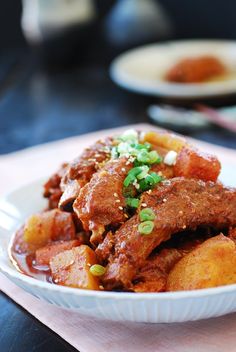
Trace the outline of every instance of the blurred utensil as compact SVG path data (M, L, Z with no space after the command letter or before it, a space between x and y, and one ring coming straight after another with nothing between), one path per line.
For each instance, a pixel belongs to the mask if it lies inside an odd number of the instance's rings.
M207 120L213 123L230 131L236 133L236 120L234 121L230 120L224 116L224 114L215 109L212 108L202 104L198 104L197 103L196 108L199 112L202 112Z
M152 105L148 108L147 112L150 118L157 123L172 128L176 130L181 130L181 131L186 129L191 130L207 127L209 123L204 117L203 113L193 110L185 109L181 107L175 107L168 105Z

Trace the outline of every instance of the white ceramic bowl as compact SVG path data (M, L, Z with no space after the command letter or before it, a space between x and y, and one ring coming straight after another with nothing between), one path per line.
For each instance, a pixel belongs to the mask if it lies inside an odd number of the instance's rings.
M24 221L26 217L35 212L45 207L45 201L42 197L42 180L21 188L11 193L0 201L0 270L14 283L33 295L50 303L89 315L117 321L126 321L156 323L161 323L180 322L213 317L236 311L236 285L227 286L209 289L170 293L125 293L82 290L59 286L37 280L18 272L11 263L8 256L8 249L14 232Z
M193 99L226 95L236 93L236 41L220 40L187 40L185 41L179 41L167 42L159 44L153 44L130 50L116 58L111 65L110 70L111 77L118 85L129 90L145 94L178 99ZM166 82L163 77L170 68L183 58L192 57L202 55L212 55L220 59L231 72L225 80L190 84L182 84Z

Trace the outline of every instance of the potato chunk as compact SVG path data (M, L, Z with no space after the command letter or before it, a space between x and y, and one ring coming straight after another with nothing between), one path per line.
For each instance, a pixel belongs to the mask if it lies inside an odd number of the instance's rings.
M176 163L174 167L174 172L175 176L181 176L191 178L195 178L200 179L206 181L216 181L220 172L221 168L220 163L216 157L199 151L193 148L183 148L179 153L177 157Z
M72 249L72 248L80 245L82 243L78 240L72 240L68 241L59 241L52 243L49 244L43 247L36 250L35 257L35 261L37 265L49 265L50 260L55 256L63 251Z
M165 132L146 132L142 138L142 142L147 142L154 145L154 146L158 146L167 150L172 150L178 152L184 147L188 145L186 140L183 138L173 133Z
M195 249L185 256L174 266L169 275L167 281L167 291L174 291L200 289L236 283L236 246L233 241L221 234L209 239L204 242Z
M50 267L52 275L53 281L57 284L77 288L95 290L99 290L99 281L98 277L94 276L90 273L90 266L97 263L97 259L94 251L89 247L85 245L80 246L71 249L60 253L54 257L50 261Z
M34 251L39 248L44 246L52 241L66 240L70 240L75 238L75 228L71 213L63 212L57 209L54 210L48 211L41 213L33 215L27 220L24 229L24 239L28 244L31 250Z

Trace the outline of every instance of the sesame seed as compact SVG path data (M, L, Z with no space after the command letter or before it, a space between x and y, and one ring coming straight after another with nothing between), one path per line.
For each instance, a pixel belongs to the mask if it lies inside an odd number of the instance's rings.
M165 197L163 200L164 204L167 200Z
M142 203L141 206L143 207L147 207L147 204L146 203Z
M91 264L89 263L87 263L87 266L91 267Z
M121 210L123 210L123 207L121 206L117 207Z
M124 173L126 170L125 168L121 168L121 169Z
M148 194L151 194L152 192L151 188L150 190L147 191Z
M114 195L114 197L118 197L118 194L116 192L112 195Z
M184 224L182 228L185 229L186 229L187 226L185 225Z
M183 215L183 211L181 209L179 212L180 215Z
M99 289L103 290L105 288L101 285L99 285Z
M120 203L120 200L118 199L114 201L117 203Z
M130 217L126 214L124 214L125 219L126 218L128 218Z

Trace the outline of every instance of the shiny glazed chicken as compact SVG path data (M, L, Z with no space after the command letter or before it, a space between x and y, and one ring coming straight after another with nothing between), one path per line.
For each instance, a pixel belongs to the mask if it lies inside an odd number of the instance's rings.
M112 290L136 292L156 292L198 289L236 283L236 189L224 187L217 179L221 168L220 163L216 157L201 152L190 145L181 137L165 132L144 132L128 130L121 135L101 140L83 151L79 157L71 163L62 165L59 171L51 177L44 186L44 195L48 200L48 209L40 213L32 215L17 232L11 250L11 259L18 269L28 275L59 285L92 290Z

